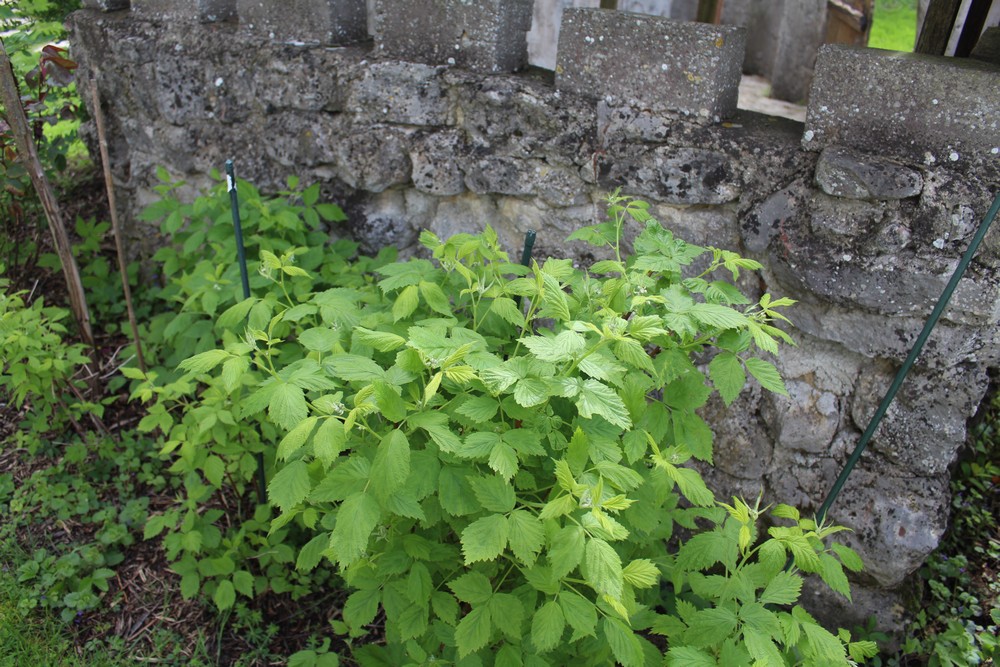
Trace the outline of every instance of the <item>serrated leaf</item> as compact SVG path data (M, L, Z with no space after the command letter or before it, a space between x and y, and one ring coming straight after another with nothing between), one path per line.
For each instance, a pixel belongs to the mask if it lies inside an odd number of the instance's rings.
M719 607L699 610L694 615L684 636L684 643L699 648L710 647L718 644L735 630L739 620L735 613L725 608Z
M404 433L398 429L394 429L383 437L376 451L373 463L370 481L372 490L384 499L403 486L410 473L410 449L408 441Z
M279 383L271 394L268 403L268 414L271 420L279 426L286 430L291 430L308 416L308 408L302 388L288 383Z
M490 306L490 312L494 313L507 322L519 328L524 327L524 315L513 300L507 297L497 297Z
M833 590L851 600L850 585L840 561L833 556L827 553L818 553L819 564L819 568L818 572L823 581Z
M469 572L450 581L447 585L459 600L475 606L485 604L493 594L493 588L488 578L477 572Z
M220 611L231 608L235 604L236 595L233 583L229 580L222 580L217 587L213 599L216 606Z
M378 504L370 494L359 492L348 497L339 508L335 526L330 538L330 547L341 566L346 567L363 556L367 550L368 540L380 517L380 510Z
M856 551L840 543L832 542L830 546L832 550L836 553L844 567L853 572L860 572L865 568L862 560Z
M747 369L750 373L760 384L764 388L772 392L786 396L789 394L779 373L774 365L762 359L756 358L749 358L745 361Z
M507 519L509 527L509 546L515 557L530 568L536 561L545 541L545 537L542 523L530 512L523 510L517 510L510 513Z
M504 644L499 650L496 655L493 667L523 667L524 664L521 657L520 651L511 644Z
M598 381L591 379L587 379L582 383L579 394L574 399L581 417L589 419L596 414L601 416L610 423L623 429L631 428L631 420L627 410L622 400L614 390Z
M559 645L565 626L565 620L562 609L556 601L549 601L537 610L532 619L531 624L532 628L531 632L532 642L537 650L542 653L552 650Z
M224 350L209 350L186 359L179 364L179 368L190 374L198 374L205 373L211 370L220 363L232 356L230 353Z
M450 301L440 286L435 283L424 281L419 282L420 293L424 300L431 309L440 314L447 316L452 315L452 309Z
M302 331L298 336L299 342L308 350L322 352L329 352L339 343L340 339L339 334L335 331L326 327L315 327Z
M385 372L379 365L369 358L357 355L344 354L328 357L323 364L333 376L345 381L356 381L369 382L385 378Z
M681 568L688 571L696 571L707 570L717 563L723 563L731 567L735 564L738 554L738 545L736 540L720 531L715 530L695 535L679 548L677 558L677 565Z
M487 606L480 606L472 609L459 623L455 632L455 639L460 657L464 657L484 647L489 640L492 630L492 620L490 612Z
M581 334L574 331L564 331L554 337L538 336L521 337L520 341L541 361L556 363L573 361L576 355L586 347L586 340Z
M354 340L363 345L371 347L381 352L390 352L400 348L406 344L406 340L402 337L398 335L386 332L375 331L358 326L353 329L353 336Z
M507 513L514 509L516 499L513 486L502 477L491 475L470 480L471 485L477 499L486 511L498 513Z
M845 647L836 636L814 622L803 622L801 627L808 640L811 652L816 662L829 663L842 663L846 655Z
M724 352L715 356L709 364L709 375L713 384L727 406L733 402L742 390L746 382L746 376L739 358L735 354Z
M221 376L224 388L228 391L233 391L240 383L249 367L250 360L247 357L239 356L228 359L224 362Z
M586 543L584 563L584 576L589 585L600 594L604 594L615 599L620 599L623 591L623 578L621 560L614 548L603 539L593 538Z
M276 506L283 512L287 512L303 500L309 493L311 486L307 464L301 460L297 460L290 463L276 473L268 486L268 497L272 504Z
M764 604L786 605L791 604L798 600L803 583L802 578L792 573L783 571L775 575L767 585L759 597L759 603Z
M417 285L411 285L404 288L397 296L393 304L392 309L393 321L397 322L410 316L416 309L419 304L419 291Z
M724 329L733 329L745 326L748 321L747 317L738 311L732 308L718 304L706 303L695 303L688 312L696 319L703 324Z
M381 597L381 591L377 588L372 589L355 591L348 597L343 607L342 615L345 623L353 630L359 630L364 626L369 624L375 619Z
M696 648L688 646L676 646L670 648L666 654L666 663L667 667L719 667L715 659L707 653Z
M329 542L329 535L324 532L313 537L300 551L297 557L295 566L297 571L304 572L309 572L315 568L320 562L327 547Z
M486 561L495 559L503 552L508 543L509 527L505 517L498 513L478 519L462 531L461 540L465 565L478 561Z
M606 616L602 622L602 629L616 659L623 667L641 667L645 664L645 660L641 644L633 631L623 622L616 618Z
M487 396L477 396L463 402L456 411L460 414L467 417L477 423L483 423L488 422L493 419L497 412L499 407L499 402L494 398Z
M242 300L230 307L220 315L216 322L217 327L225 329L230 329L244 322L250 310L257 302L256 298L251 297Z
M322 462L328 468L344 449L346 442L346 434L342 422L332 417L326 417L313 436L313 455Z
M489 466L503 478L509 480L518 472L518 461L516 453L513 448L506 444L501 442L493 447L490 453L488 461Z
M277 449L276 455L279 460L286 460L303 446L309 438L319 419L318 417L309 417L301 422L287 434L281 441Z
M563 495L552 500L545 504L539 516L540 519L547 520L557 518L569 514L578 508L578 502L572 495Z
M571 642L585 636L596 636L596 629L598 614L596 605L582 596L566 589L560 591L558 600L563 610L566 621L573 628L574 632Z
M750 627L770 637L779 638L783 636L783 631L779 622L777 614L765 608L761 603L755 602L750 602L742 605L739 610L739 617L746 627Z
M516 402L523 407L534 407L543 404L548 400L550 395L548 383L544 379L538 378L526 378L518 381L515 386L514 391L514 397Z
M205 461L203 468L206 480L216 488L221 488L225 471L225 464L219 456L210 455Z
M743 632L743 636L744 644L751 656L755 661L754 665L759 665L762 667L784 667L786 664L782 657L778 648L769 636L750 627L744 627Z
M501 623L497 623L499 630L507 637L515 641L519 640L522 635L522 626L524 618L524 606L518 597L512 594L498 593L493 595L488 603L493 619L503 619Z
M425 598L422 604L410 604L404 607L402 612L397 619L397 629L402 640L412 639L420 637L426 633L428 627L429 615L429 607Z
M655 585L659 579L660 573L657 567L649 559L633 559L623 570L623 578L625 582L638 589L642 589L651 587Z

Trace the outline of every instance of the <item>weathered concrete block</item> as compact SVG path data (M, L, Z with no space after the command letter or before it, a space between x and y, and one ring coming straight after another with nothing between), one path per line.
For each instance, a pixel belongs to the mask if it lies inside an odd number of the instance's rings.
M372 63L352 86L347 105L348 110L372 121L425 126L439 126L451 124L454 115L448 91L440 78L441 68L416 63L394 62Z
M960 165L997 163L1000 152L1000 67L968 59L948 58L827 44L821 49L817 62L816 75L809 102L803 145L808 150L819 150L833 144L862 149L866 152L905 159L930 166L935 164Z
M236 19L236 0L132 0L131 5L132 11L137 17L155 20L211 22L230 21ZM99 2L111 4L119 0L95 0ZM128 1L124 0L124 5L129 5Z
M510 72L523 68L527 63L527 47L526 34L531 26L533 0L411 0L375 0L375 35L376 49L380 55L433 65L455 65L479 72Z
M93 9L106 12L129 9L130 5L130 0L83 0L82 4L84 8Z
M901 199L920 195L923 183L921 175L916 171L887 159L866 155L838 146L830 146L823 150L817 165L815 174L816 182L825 193L842 198L873 200Z
M287 41L316 42L328 45L342 45L355 43L367 39L367 10L365 0L285 0L279 3L272 0L235 0L240 23L256 31L268 33L274 40Z
M610 103L623 103L656 111L674 111L715 121L735 114L746 38L743 28L677 22L664 18L623 12L588 9L569 9L564 12L559 42L556 84L558 89L599 98L611 97Z

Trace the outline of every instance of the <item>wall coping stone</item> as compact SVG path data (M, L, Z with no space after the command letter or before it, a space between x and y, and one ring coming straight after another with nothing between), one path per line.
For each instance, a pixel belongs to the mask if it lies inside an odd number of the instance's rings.
M995 172L1000 164L1000 67L969 59L941 57L838 45L825 45L819 53L802 144L805 149L819 151L833 143L926 166L947 165L955 169L984 167Z
M135 17L143 19L179 21L196 21L204 23L231 21L236 19L236 0L132 0L131 9ZM96 0L103 3L128 6L128 0Z
M556 85L558 89L604 99L610 104L627 104L657 111L678 112L703 120L718 122L735 114L747 33L739 27L680 22L661 17L625 12L596 9L568 9L564 11L557 56Z
M261 32L266 32L278 41L315 42L326 45L346 45L368 40L366 0L283 0L279 2L272 0L235 0L237 11L241 24Z

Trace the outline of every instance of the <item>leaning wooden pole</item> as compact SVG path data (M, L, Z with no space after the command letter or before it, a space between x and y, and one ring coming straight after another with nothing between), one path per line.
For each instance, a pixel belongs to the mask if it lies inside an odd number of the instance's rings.
M19 156L29 174L48 221L56 251L61 261L66 282L70 306L78 323L82 340L91 347L95 345L86 298L76 261L73 255L71 245L58 204L37 154L29 125L23 109L12 65L3 43L0 38L0 101L6 109L6 117L13 133Z
M110 215L116 247L119 268L129 321L134 341L137 359L140 370L145 373L147 369L144 358L127 273L123 243L123 238L117 215L115 196L103 115L96 80L91 79L90 84L93 104L92 108L97 130L100 152L110 211Z

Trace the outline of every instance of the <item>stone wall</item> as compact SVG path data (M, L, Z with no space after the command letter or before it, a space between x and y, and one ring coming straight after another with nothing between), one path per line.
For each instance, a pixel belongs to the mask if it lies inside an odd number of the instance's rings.
M715 405L709 416L717 431L717 468L709 474L723 496L736 492L818 509L988 208L1000 178L1000 75L989 65L840 47L820 51L806 124L740 111L734 106L746 35L740 28L675 23L659 17L585 9L566 9L555 72L510 73L525 64L531 0L374 0L375 42L352 43L368 20L361 1L297 0L295 20L284 21L285 4L218 0L134 0L133 12L80 11L72 18L72 44L85 76L96 76L111 134L111 162L124 218L134 220L137 208L154 198L155 167L161 164L196 188L209 184L208 173L235 156L239 173L265 190L280 188L289 174L322 183L325 195L344 204L352 222L347 230L371 250L389 243L413 250L421 227L443 235L492 224L514 251L529 228L540 233L535 255L588 252L562 241L575 227L602 219L601 195L616 187L650 200L659 219L692 242L736 249L765 263L758 281L746 286L799 300L791 313L798 343L777 361L789 387L789 398L750 391L728 410ZM1000 232L994 229L830 515L855 529L844 538L861 552L869 568L856 582L854 619L876 612L889 625L896 621L902 586L940 540L948 522L949 472L1000 357ZM815 608L837 615L836 602L826 599ZM435 11L448 18L446 25L426 21ZM154 236L133 223L133 237Z

